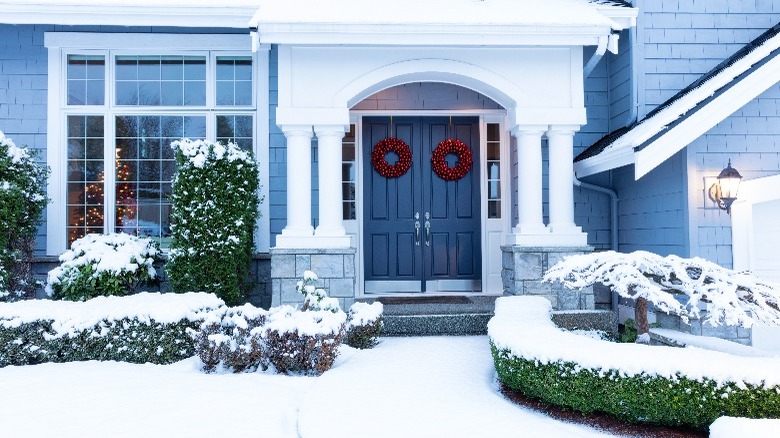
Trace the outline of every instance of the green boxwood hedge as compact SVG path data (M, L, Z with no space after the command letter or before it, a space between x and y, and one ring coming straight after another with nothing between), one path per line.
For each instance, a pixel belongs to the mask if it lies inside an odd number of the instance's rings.
M625 377L615 370L586 369L573 362L544 363L515 356L507 349L499 350L491 341L491 346L495 367L501 381L509 387L520 391L525 395L584 413L601 412L607 413L627 422L644 423L672 426L688 426L699 429L705 429L716 419L721 416L756 418L780 418L780 390L776 388L763 388L748 384L741 389L733 381L721 385L710 379L698 381L679 375L674 379L644 374Z
M185 330L197 328L201 322L184 319L175 323L159 323L152 320L142 321L136 318L126 318L118 320L103 320L91 328L60 335L53 327L55 320L42 320L24 323L14 327L0 326L0 367L11 365L27 365L48 362L65 362L91 360L111 360L135 363L169 364L195 355L194 343Z

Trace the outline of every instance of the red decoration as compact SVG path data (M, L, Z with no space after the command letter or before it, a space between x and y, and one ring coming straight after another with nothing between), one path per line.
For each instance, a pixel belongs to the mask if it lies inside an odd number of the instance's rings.
M463 178L471 169L473 162L471 150L467 145L459 140L453 139L446 139L438 144L433 152L432 157L433 170L439 177L447 181L454 181ZM446 156L451 153L455 154L458 159L456 166L452 169L447 165Z
M379 174L387 178L397 178L406 174L412 164L412 155L409 146L403 141L399 139L390 137L379 141L374 147L371 156L372 165ZM397 154L399 158L397 162L392 165L388 164L385 158L388 152L393 152Z

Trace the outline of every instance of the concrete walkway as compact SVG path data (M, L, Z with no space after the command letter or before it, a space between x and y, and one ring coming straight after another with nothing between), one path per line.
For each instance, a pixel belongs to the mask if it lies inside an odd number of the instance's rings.
M385 338L373 350L358 352L346 350L338 366L322 375L304 397L298 413L298 431L302 438L356 437L568 437L610 436L586 427L557 421L509 402L498 392L487 336L458 337Z

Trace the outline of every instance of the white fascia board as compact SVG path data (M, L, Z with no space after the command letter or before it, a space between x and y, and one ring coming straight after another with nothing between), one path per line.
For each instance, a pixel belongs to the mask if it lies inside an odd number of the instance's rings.
M236 28L247 29L249 20L257 8L248 6L233 7L221 4L212 6L200 5L196 6L146 3L130 5L111 5L109 1L102 5L93 3L87 4L49 3L42 2L38 3L0 3L0 23L11 24L95 25L138 26L208 27L213 28Z
M291 44L324 45L340 44L349 45L405 45L410 46L433 45L466 46L574 46L597 45L600 36L611 34L612 27L608 26L576 27L550 26L501 26L467 25L462 26L440 25L421 26L415 25L380 24L366 25L344 25L286 23L282 24L261 24L258 30L258 36L261 44Z
M163 47L167 50L208 50L247 51L251 49L251 41L248 34L196 34L130 33L102 33L98 34L91 32L44 32L44 46L48 48L78 48L101 49L136 48L150 48Z
M620 30L636 26L636 21L639 11L637 8L613 7L599 7L597 8L600 13L614 21L621 29L616 28L616 30Z
M612 149L606 150L600 154L574 163L574 171L577 178L582 178L624 166L634 164L634 154L632 148L622 148L618 149Z
M704 106L659 136L635 154L635 180L645 175L720 122L780 81L780 56L777 56L737 82L727 90L710 101Z

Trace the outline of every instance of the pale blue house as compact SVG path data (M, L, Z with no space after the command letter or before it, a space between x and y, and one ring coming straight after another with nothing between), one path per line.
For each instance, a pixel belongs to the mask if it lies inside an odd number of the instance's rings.
M221 5L199 0L128 0L118 6L95 0L0 1L0 132L39 151L53 171L48 191L52 200L35 249L42 264L51 263L76 238L88 232L129 232L152 236L165 245L169 235L170 181L174 166L168 142L182 136L232 141L254 151L260 163L263 200L256 236L257 302L267 305L298 300L291 284L308 268L319 273L328 289L346 305L356 299L380 297L494 296L506 293L546 295L560 310L608 306L610 298L586 291L573 294L539 282L542 270L566 254L611 248L704 257L726 266L751 270L780 281L780 260L772 250L780 245L780 124L780 3L769 0L637 0L460 0L393 3L237 0ZM745 179L730 214L719 208L713 183L729 161Z

